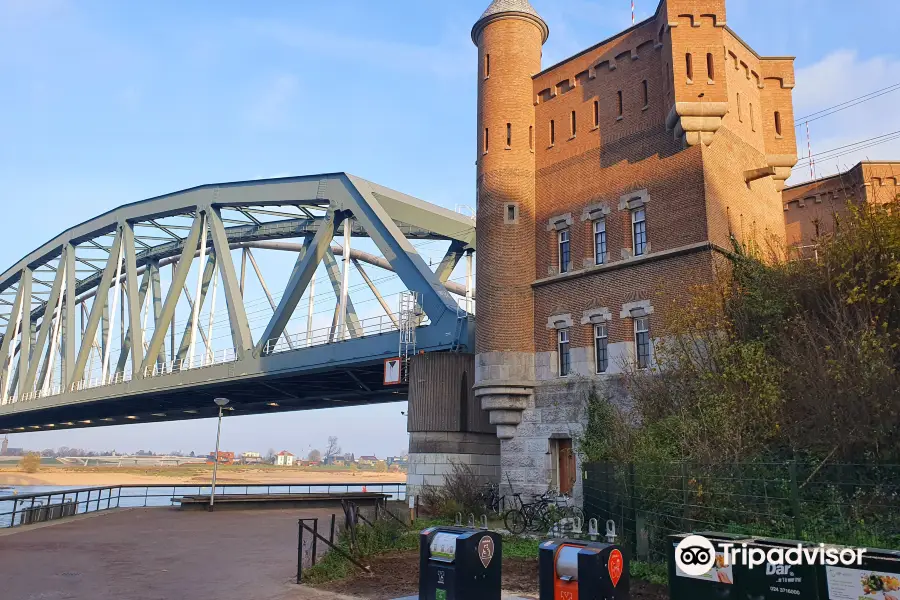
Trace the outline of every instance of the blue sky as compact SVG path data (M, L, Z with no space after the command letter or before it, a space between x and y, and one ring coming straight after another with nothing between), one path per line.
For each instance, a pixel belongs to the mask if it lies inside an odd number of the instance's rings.
M203 183L344 170L451 208L458 204L474 205L475 115L475 50L468 33L489 0L426 1L392 0L278 1L254 3L233 0L128 2L99 0L0 0L0 202L4 223L0 246L2 268L69 226L124 203ZM895 41L900 5L892 0L874 0L858 5L841 0L728 0L728 24L762 55L797 55L796 115L802 115L900 81L900 56ZM406 444L403 404L235 420L224 430L225 442L236 450L322 446L328 434L341 436L346 450L383 455L398 453ZM532 0L552 30L543 54L546 67L631 25L629 0ZM22 434L11 440L14 446L46 447L62 445L133 450L207 450L212 427L206 421L77 431ZM811 124L814 153L900 128L899 92ZM840 167L865 159L900 158L900 144L894 142L839 158ZM637 0L638 20L653 14L657 3ZM819 175L835 172L836 162L819 166ZM798 170L793 181L809 178L808 170Z

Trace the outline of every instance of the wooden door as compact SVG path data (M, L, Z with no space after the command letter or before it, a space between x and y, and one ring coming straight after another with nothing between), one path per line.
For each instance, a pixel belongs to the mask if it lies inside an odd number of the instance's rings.
M558 466L560 494L572 494L577 476L576 471L576 463L575 456L571 439L560 439L558 442Z

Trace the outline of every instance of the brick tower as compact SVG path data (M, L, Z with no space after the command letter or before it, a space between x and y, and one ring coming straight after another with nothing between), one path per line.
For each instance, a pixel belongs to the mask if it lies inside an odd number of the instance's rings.
M542 46L549 34L549 28L527 0L494 0L472 29L472 39L478 48L477 167L477 216L479 231L479 249L477 255L478 322L476 344L476 393L501 439L512 438L533 391L534 379L533 295L531 286L535 273L535 114L532 76L541 70Z

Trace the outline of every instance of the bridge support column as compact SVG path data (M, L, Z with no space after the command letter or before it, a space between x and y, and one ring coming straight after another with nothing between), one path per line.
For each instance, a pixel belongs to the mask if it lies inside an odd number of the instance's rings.
M482 483L499 483L500 469L500 442L487 414L476 400L473 388L475 365L474 355L458 353L428 353L414 356L410 364L408 430L410 434L408 493L417 495L423 486L445 486L446 475L456 470L470 472Z

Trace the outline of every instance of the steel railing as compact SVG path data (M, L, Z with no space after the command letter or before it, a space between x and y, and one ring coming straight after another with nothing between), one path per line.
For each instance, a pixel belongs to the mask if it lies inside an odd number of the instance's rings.
M144 377L154 377L233 362L237 360L236 352L232 347L210 353L204 352L197 355L193 358L177 359L148 366L144 372ZM44 390L40 390L23 394L9 398L5 404L31 401L42 398L59 395L65 392L74 392L130 382L133 379L131 369L108 374L106 377L92 377L74 383L67 387L56 385L51 386Z
M289 335L285 334L278 338L268 340L265 346L264 354L271 354L343 341L351 340L349 325L342 340L341 334L330 327L325 327L305 332ZM359 320L359 337L374 335L399 331L399 315L395 314L389 315L386 314ZM420 324L426 324L425 320Z
M117 485L59 490L0 496L0 528L8 528L70 516L121 508L172 506L176 496L199 495L210 495L211 485L157 484L141 485ZM215 486L216 494L243 495L328 494L358 492L363 491L388 494L391 500L406 501L406 483L376 483L354 482L350 483L292 484L283 483L267 484L219 484Z

